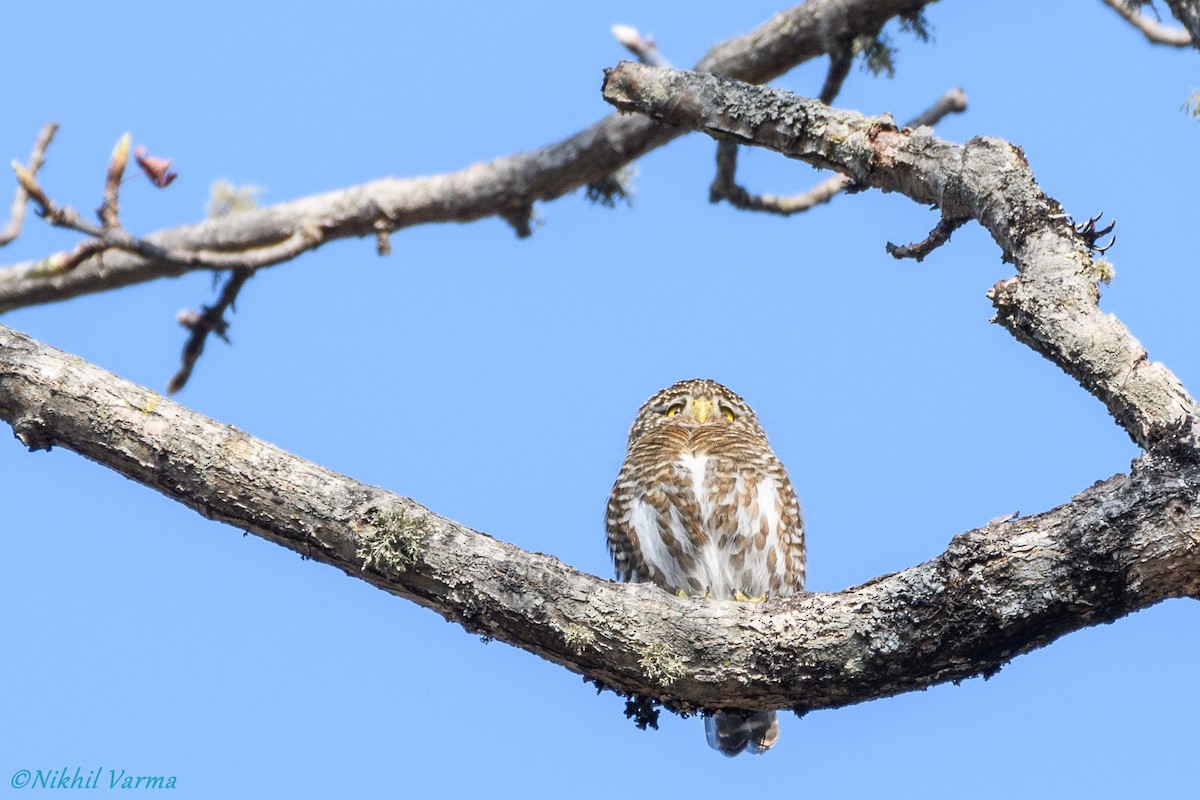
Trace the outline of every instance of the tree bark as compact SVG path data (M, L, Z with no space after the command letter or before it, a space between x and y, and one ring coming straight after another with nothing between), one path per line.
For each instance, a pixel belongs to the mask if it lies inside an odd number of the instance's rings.
M209 518L236 526L436 611L466 629L513 644L623 693L648 697L678 711L726 708L831 708L996 671L1008 660L1086 626L1106 622L1171 597L1200 597L1200 454L1196 439L1197 405L1167 368L1153 362L1123 324L1096 308L1102 272L1092 258L1093 244L1035 183L1021 150L996 139L976 139L961 146L934 138L928 129L901 130L887 117L866 117L803 98L714 76L622 64L606 76L605 97L632 116L613 116L566 143L448 176L376 184L167 233L219 250L269 242L297 220L319 217L325 234L364 235L382 218L392 227L501 212L578 181L582 163L602 176L647 148L692 129L839 170L856 182L938 205L948 227L973 218L988 230L1017 272L991 289L998 323L1080 381L1147 452L1129 472L1097 483L1063 505L1032 517L998 520L955 537L943 554L927 562L850 589L754 604L674 597L650 585L621 585L581 573L547 555L526 552L439 516L414 502L322 468L0 325L0 415L31 450L63 446L175 499ZM846 26L923 4L816 0L773 19L744 41L716 47L701 65L724 72L738 51L755 54L739 66L748 79L763 80L801 49L829 14ZM109 287L69 272L50 294L38 295L0 274L0 309ZM573 166L538 173L547 183L528 184L513 160L544 158ZM118 281L131 282L163 274L164 264L132 264ZM573 147L607 153L596 161L565 151ZM403 183L407 199L386 198Z
M1046 196L1036 183L1022 150L1002 140L979 137L961 146L938 139L929 128L899 129L890 116L872 117L825 106L817 100L715 76L623 62L606 73L605 98L622 110L639 112L666 124L704 132L716 138L763 147L817 166L839 170L858 184L904 194L918 203L937 205L946 221L976 220L987 229L1018 274L995 285L989 294L997 310L996 320L1017 338L1059 366L1106 405L1111 415L1144 450L1196 423L1200 408L1166 366L1149 360L1145 350L1120 321L1097 308L1103 271L1091 258L1090 246L1058 202Z
M190 251L217 255L241 253L255 261L262 250L302 240L301 252L340 238L374 236L425 223L472 221L497 215L511 222L520 235L528 235L533 202L554 199L603 178L682 133L652 124L644 118L612 114L563 141L447 174L412 178L388 178L349 188L149 234L143 240L166 251ZM765 82L857 35L875 33L893 16L917 11L934 0L810 0L772 18L752 32L716 46L697 64L697 70L717 72L755 83ZM0 268L0 313L25 306L52 302L210 267L199 264L157 259L111 249L57 275L43 276L45 259ZM269 258L267 263L281 263L300 253L289 250L286 258Z
M1169 597L1200 596L1200 464L1155 453L1141 459L1133 472L1097 484L1061 507L1037 516L996 522L953 538L946 552L931 561L851 589L758 604L677 598L649 584L621 585L578 572L550 556L527 552L450 521L407 499L326 470L0 325L0 415L31 450L61 445L181 502L206 517L231 524L439 612L468 630L508 642L621 692L649 697L675 710L705 708L833 708L979 674L991 675L1010 659L1082 627L1109 621Z

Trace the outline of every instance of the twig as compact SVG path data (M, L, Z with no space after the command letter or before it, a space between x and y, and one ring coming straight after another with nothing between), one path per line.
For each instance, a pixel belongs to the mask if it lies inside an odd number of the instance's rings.
M815 206L829 201L852 184L852 180L840 173L818 184L806 192L789 196L778 196L770 194L752 194L736 182L736 165L739 145L731 141L719 141L717 149L717 170L710 188L709 201L715 204L723 200L738 209L763 212L785 216L805 211Z
M843 44L830 53L830 62L822 89L818 97L825 105L832 105L840 91L853 63L854 57L853 48L848 44Z
M177 317L178 321L191 332L182 352L180 368L170 380L166 390L171 395L182 389L186 384L198 359L203 352L208 334L215 334L228 344L227 332L229 324L224 315L227 310L234 309L237 297L246 281L254 274L254 270L242 266L233 269L215 304L211 306L202 306L201 312L181 311Z
M636 28L626 25L618 24L611 27L611 31L618 42L638 58L640 62L651 66L664 67L670 66L670 62L664 57L658 47L652 35L643 36Z
M101 221L105 232L112 230L118 230L122 227L119 218L119 189L128 161L131 145L131 134L125 133L114 148L107 171L102 204L96 213Z
M20 233L25 215L26 204L29 194L19 180L15 191L11 209L10 220L0 234L0 247L13 241ZM46 151L58 128L58 123L50 122L44 126L36 139L29 158L24 168L25 172L34 177L44 164Z
M169 382L167 391L174 394L186 385L210 334L216 334L227 342L225 312L232 308L243 285L256 269L292 258L322 241L325 233L316 224L302 225L282 241L245 251L225 253L167 248L133 236L122 228L119 217L119 190L131 150L131 136L125 133L115 147L107 170L102 204L97 212L102 224L87 223L73 208L57 205L49 198L28 169L15 162L13 166L20 186L50 224L78 231L92 237L80 243L71 252L54 254L36 267L46 276L68 272L88 258L111 249L118 249L162 262L233 269L215 305L202 307L202 312L180 312L177 320L191 331L183 350L180 368ZM139 147L138 162L157 185L166 186L174 176L167 171L171 163L162 159L151 160ZM381 248L386 244L386 232L382 232Z
M1145 36L1152 43L1178 47L1189 47L1192 43L1192 38L1186 29L1167 26L1157 20L1152 19L1124 0L1102 0L1106 5L1111 8Z
M912 258L920 262L935 249L948 241L952 233L968 221L970 217L950 218L943 216L924 241L908 245L896 245L890 242L886 244L886 251L897 259Z
M25 276L31 278L45 278L69 272L90 257L115 249L138 255L151 260L187 267L203 267L215 269L255 269L287 260L323 242L326 234L318 225L302 223L285 238L267 245L235 252L195 250L163 246L129 233L120 225L118 191L129 153L129 138L127 134L118 142L107 171L103 203L97 212L103 224L88 223L73 207L56 205L46 194L30 171L15 161L12 165L20 186L31 200L38 205L40 214L52 225L81 232L90 237L68 252L56 253L32 265Z
M961 87L955 87L946 92L932 105L924 111L904 123L903 127L913 129L924 126L934 126L949 114L965 112L968 104L965 92Z
M853 186L853 180L843 174L834 175L802 193L782 197L770 194L752 194L736 182L737 145L730 141L719 141L718 145L716 174L710 188L710 202L716 203L725 200L735 207L743 210L758 211L786 216L805 211L825 203ZM964 112L968 106L965 93L959 86L946 92L930 107L906 123L904 127L915 128L925 125L932 126L949 114Z
M636 174L636 164L631 161L611 172L587 183L585 187L585 195L588 200L604 207L613 208L622 200L629 204L634 193L633 179ZM620 24L611 27L611 32L620 44L638 58L639 62L650 66L667 67L672 66L659 49L653 37L649 35L644 36L634 27ZM522 228L502 214L513 226L519 236L528 235L528 227Z

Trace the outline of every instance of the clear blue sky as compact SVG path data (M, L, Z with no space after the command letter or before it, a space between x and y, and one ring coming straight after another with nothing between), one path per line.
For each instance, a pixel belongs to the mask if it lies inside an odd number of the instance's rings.
M988 287L1012 271L976 224L921 264L893 262L883 244L922 239L937 217L903 198L869 191L793 219L754 216L707 203L714 143L694 135L642 158L633 208L598 209L577 195L539 207L535 236L520 242L501 221L421 227L394 236L394 256L381 260L369 240L340 242L254 277L241 297L228 346L211 342L181 402L333 469L413 498L449 518L607 578L602 512L635 409L652 392L681 378L705 375L725 382L753 403L798 489L808 517L811 590L838 590L936 556L953 535L1004 513L1042 511L1128 466L1137 451L1096 400L989 320ZM700 722L664 716L659 732L638 732L613 694L598 695L577 676L499 642L485 643L427 611L192 512L62 449L31 455L0 431L0 798L42 794L8 787L17 769L112 769L178 776L174 797L857 797L1193 797L1200 777L1197 604L1177 601L1071 636L1013 662L994 677L798 718L784 713L780 745L765 757L725 760L704 745ZM260 185L269 204L389 175L432 174L553 141L605 115L600 72L625 56L607 31L618 21L654 33L673 62L690 65L712 44L755 27L783 6L775 2L448 3L20 3L5 10L0 156L24 159L42 123L62 123L42 179L54 198L86 210L98 205L106 157L121 133L174 160L181 178L165 192L131 181L122 195L125 224L138 233L198 220L214 179ZM1179 109L1199 80L1197 53L1153 48L1100 2L945 2L928 9L936 40L925 45L892 30L901 51L892 81L853 71L838 104L906 119L955 84L966 87L971 109L937 129L954 142L991 134L1022 145L1043 187L1079 219L1103 211L1119 220L1115 280L1101 302L1196 393L1200 387L1194 320L1200 297L1194 236L1200 126ZM4 315L0 321L158 390L175 370L184 336L173 316L214 298L209 275L193 275ZM816 180L809 168L763 152L744 156L744 180L764 192L797 192ZM22 240L0 252L0 264L41 257L76 241L31 217ZM806 64L777 84L808 95L818 91L825 63Z

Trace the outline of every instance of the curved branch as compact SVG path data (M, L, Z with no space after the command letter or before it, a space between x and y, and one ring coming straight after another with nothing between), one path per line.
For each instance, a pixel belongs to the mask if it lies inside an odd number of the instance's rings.
M744 210L765 212L785 216L803 212L830 201L835 197L853 186L852 179L838 173L801 193L789 196L778 196L770 194L753 194L736 182L737 145L734 141L718 141L716 174L710 188L710 203L725 200L735 207ZM924 125L933 126L949 113L962 113L967 107L966 94L959 86L946 92L930 107L905 123L902 127L915 128ZM828 105L822 92L821 101Z
M1173 15L1183 26L1191 37L1191 45L1200 50L1200 0L1165 0Z
M1113 417L1139 446L1148 449L1182 428L1191 430L1200 418L1200 408L1166 366L1149 360L1146 351L1119 320L1098 310L1099 280L1105 275L1091 260L1089 243L1082 239L1059 204L1040 191L1021 149L999 139L977 138L961 146L937 139L928 128L900 131L889 116L872 117L828 107L818 101L724 78L623 62L606 73L604 95L615 107L644 114L671 125L698 130L717 138L765 147L821 167L836 169L859 184L901 193L919 203L936 205L946 220L975 219L988 230L1008 261L1016 265L1017 275L996 284L989 294L997 311L996 320L1018 339L1059 366L1105 404Z
M469 630L513 644L617 690L648 696L678 711L717 707L827 709L998 670L1006 661L1079 628L1114 619L1169 597L1200 596L1200 463L1145 455L1133 474L1098 483L1058 509L1032 517L995 522L955 537L945 553L931 561L845 591L757 604L678 598L648 584L618 584L581 573L546 555L526 552L439 516L415 503L317 466L0 325L0 415L31 450L63 445L214 519L236 526L434 610Z
M1104 3L1115 11L1123 18L1142 33L1150 43L1179 47L1186 47L1192 45L1192 36L1184 28L1173 28L1147 16L1125 0L1103 0Z
M143 240L172 253L203 251L210 257L222 252L236 254L290 240L301 231L315 232L314 242L378 235L414 225L439 222L465 222L500 215L526 236L533 202L554 199L608 176L636 158L680 135L639 118L613 114L561 142L443 175L402 179L388 179L151 234ZM762 83L862 32L873 31L898 14L918 10L934 0L811 0L777 15L752 32L714 47L695 68ZM102 258L91 256L69 273L45 278L36 276L37 261L0 268L0 312L208 268L206 264L156 258L148 253L108 252Z

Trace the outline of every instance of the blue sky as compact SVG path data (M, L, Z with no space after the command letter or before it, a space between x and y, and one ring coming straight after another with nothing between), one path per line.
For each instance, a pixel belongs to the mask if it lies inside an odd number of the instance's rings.
M1012 270L976 224L921 264L891 260L883 244L923 239L937 216L901 197L868 191L787 221L708 204L714 143L692 135L640 159L634 205L602 210L576 195L538 207L535 236L521 242L498 220L404 230L384 260L367 240L338 242L252 278L232 320L233 347L211 343L180 401L313 461L412 498L457 521L607 578L602 512L635 410L654 391L684 377L716 377L752 402L799 491L808 524L810 589L835 591L936 556L953 535L1002 514L1050 509L1095 481L1126 470L1138 452L1093 397L993 324L985 290ZM427 611L192 512L64 450L32 454L0 434L0 797L17 769L99 768L178 776L177 797L449 797L766 795L932 797L1187 796L1199 779L1196 604L1177 601L1066 638L1011 663L996 676L800 718L783 714L781 743L765 757L724 760L705 746L700 722L664 716L660 731L638 732L612 694L599 696L577 676L499 642L485 643ZM42 182L56 200L89 210L98 204L107 155L122 132L175 162L181 177L165 192L131 181L122 193L124 223L139 233L199 220L213 180L258 184L269 204L391 175L433 174L557 140L609 112L599 93L602 69L625 57L607 30L618 21L654 34L672 61L690 65L713 43L751 29L785 6L774 3L349 3L315 7L213 1L205 4L21 4L5 11L0 152L22 161L43 122L61 123ZM965 87L971 108L937 128L950 141L995 135L1022 145L1043 188L1078 219L1103 211L1119 220L1115 280L1101 302L1196 393L1200 377L1193 322L1200 295L1194 240L1199 126L1179 109L1199 81L1196 52L1153 48L1100 2L946 2L929 7L936 40L926 45L893 30L900 51L894 80L853 70L838 104L908 118L955 84ZM174 313L213 300L211 277L201 273L4 315L0 321L158 390L175 370L184 337ZM764 192L798 192L819 178L806 166L760 152L743 154L743 181ZM23 238L0 253L6 265L70 247L76 239L29 218ZM819 90L825 63L805 64L776 84L807 95Z

